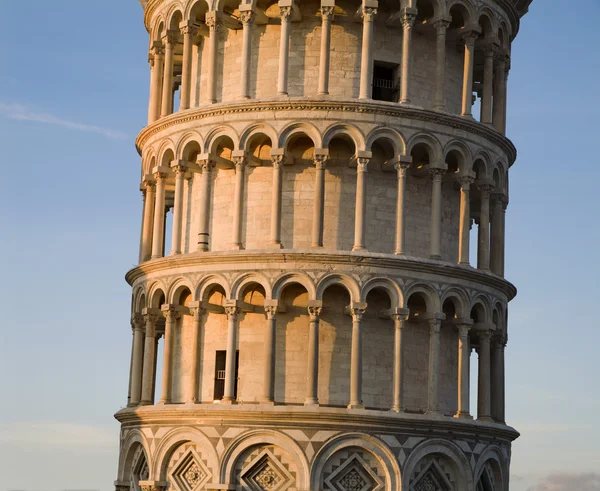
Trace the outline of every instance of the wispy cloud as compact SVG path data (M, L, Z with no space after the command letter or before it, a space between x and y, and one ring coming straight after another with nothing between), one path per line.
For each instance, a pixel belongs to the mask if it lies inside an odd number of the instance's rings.
M9 119L21 121L29 121L58 126L79 131L98 134L111 139L125 139L129 137L122 132L109 129L97 126L66 120L51 114L36 111L26 106L15 103L4 103L0 102L0 114Z
M535 486L528 488L528 491L600 491L600 474L590 473L583 473L581 474L552 474L544 478Z
M8 424L0 424L0 444L10 444L18 447L31 448L82 447L111 448L118 444L118 435L113 431L100 427L65 422L47 421L26 421Z

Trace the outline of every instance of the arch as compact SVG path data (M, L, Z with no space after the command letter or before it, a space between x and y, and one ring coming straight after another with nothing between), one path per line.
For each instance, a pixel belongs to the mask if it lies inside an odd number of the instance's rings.
M306 275L295 273L291 273L282 276L275 281L272 288L272 299L279 301L281 294L287 286L294 284L298 284L304 287L307 291L309 296L309 300L316 300L316 288L314 282Z
M432 313L441 312L441 306L440 299L438 294L433 288L428 285L421 283L416 283L408 288L405 293L405 305L402 307L408 308L408 303L410 298L413 294L418 293L422 294L426 303L427 311L428 313Z
M134 288L133 293L133 303L134 313L140 313L146 306L146 294L145 289L143 285L139 285Z
M429 156L430 162L440 162L442 153L442 148L441 144L438 139L434 136L430 134L426 133L419 133L410 138L407 147L407 154L411 155L416 146L420 144L424 146L429 149Z
M325 276L318 282L316 292L316 300L322 300L323 294L328 287L336 284L344 287L348 291L351 302L358 302L360 298L360 289L356 281L352 278L343 274L330 274Z
M274 146L278 142L277 133L274 128L270 125L266 123L258 123L245 128L241 134L239 142L239 150L249 150L245 147L249 144L253 137L259 134L263 134L268 137L271 141L271 145Z
M230 298L230 294L231 290L230 285L228 281L224 276L217 274L212 274L202 279L199 284L195 290L195 300L199 301L203 301L206 295L210 289L216 286L220 286L224 290L226 298Z
M167 289L162 282L157 281L149 288L149 292L147 298L147 304L148 308L160 309L161 305L161 299L165 301L167 297L166 294Z
M472 154L470 150L467 145L460 141L456 140L452 140L446 144L443 150L443 162L446 163L451 152L455 152L459 154L458 169L461 175L465 175L472 167ZM450 170L450 164L449 167Z
M151 468L151 475L155 481L167 481L167 473L169 462L174 451L181 445L189 442L197 445L203 449L203 457L207 458L208 466L213 470L213 479L216 479L219 468L218 457L215 449L207 436L197 429L189 427L180 427L172 430L165 435L157 446L155 453L155 459L154 464Z
M342 435L333 437L327 441L316 454L312 462L310 474L311 477L310 488L312 490L320 489L320 480L326 463L335 453L349 447L358 447L371 453L379 462L382 468L385 470L387 481L386 491L398 490L402 477L401 471L396 457L386 444L377 438L367 434L357 432L355 433L346 433Z
M498 35L498 23L496 17L492 11L488 7L483 7L478 13L478 23L482 29L482 35L487 39L497 39Z
M332 124L324 133L322 140L322 144L323 148L328 148L332 140L337 136L343 135L349 137L353 141L357 151L365 150L366 147L365 142L365 138L362 132L354 125L342 123L343 124Z
M122 444L122 450L120 453L119 463L118 480L124 482L130 482L130 474L132 470L134 456L138 447L141 446L143 450L149 469L151 465L151 452L147 441L142 432L138 429L132 429L128 431Z
M180 22L184 19L182 6L178 3L174 3L170 8L167 13L166 17L166 21L165 25L167 30L177 30L179 33L179 26Z
M491 317L489 300L484 295L480 294L475 297L471 303L470 314L473 314L474 309L481 308L481 311L477 312L478 316L483 315L483 319L478 318L473 320L478 323L491 323Z
M285 126L281 131L278 140L277 148L287 148L287 145L291 137L299 134L303 134L310 138L315 148L322 148L322 139L320 134L316 127L313 124L305 122L301 122L299 123L291 123Z
M272 289L268 278L259 273L246 273L239 276L233 283L231 289L231 300L242 300L239 297L240 293L243 292L244 287L252 283L256 283L262 286L265 292L265 299L272 299Z
M453 7L462 7L466 15L465 17L463 13L464 19L464 26L470 25L477 17L474 5L468 0L450 0L448 3L446 12L450 17L450 13Z
M433 454L443 455L453 462L459 475L457 476L462 482L458 483L457 488L461 491L474 491L473 477L469 462L466 457L456 445L446 440L440 439L431 439L422 443L415 448L406 461L404 467L402 489L409 489L410 479L413 474L418 463L427 456Z
M440 17L445 15L445 10L446 8L444 0L415 0L415 6L419 12L418 11L417 21L426 21ZM427 12L431 15L426 15L426 13L423 17L420 11L419 6L422 2L426 2L431 9L431 12Z
M193 294L194 290L194 286L185 278L179 278L173 282L170 286L167 295L169 305L170 304L178 304L182 293L185 289L189 290L190 294Z
M478 482L484 470L485 465L489 462L493 462L495 469L495 474L496 484L495 489L498 491L504 491L507 485L506 478L508 471L506 467L501 449L497 445L492 445L484 450L484 451L480 456L475 468L474 474L476 483ZM500 478L500 483L496 482Z
M366 302L366 299L369 292L376 288L380 288L386 291L390 299L392 308L401 308L404 302L404 300L402 292L398 285L390 279L381 277L383 278L373 278L369 280L362 286L359 298L361 302Z
M154 25L151 31L151 48L153 43L162 43L162 34L164 30L165 22L163 16L159 15L154 23Z
M189 156L187 153L192 146L197 145L198 147L198 153L201 153L204 146L203 140L200 134L195 131L191 131L184 134L179 140L176 146L175 154L178 159L187 160Z
M225 136L229 137L233 143L233 150L237 150L239 142L239 137L236 131L231 127L227 125L221 125L212 129L207 135L205 140L204 149L204 153L212 153L216 150L216 146L221 138Z
M295 441L286 435L274 430L261 429L259 430L251 430L243 433L233 440L225 450L221 459L222 464L220 470L220 482L225 483L230 483L235 480L233 475L237 461L243 452L251 447L258 445L274 445L279 447L286 451L294 460L297 466L296 489L308 489L309 475L309 466L303 451Z
M367 137L365 148L368 151L372 151L372 147L375 142L380 139L386 139L392 144L395 156L405 155L406 151L406 143L402 134L394 129L386 127L377 127L370 132Z
M205 0L195 0L188 3L184 11L184 20L199 20L204 21L204 16L210 9L209 3Z
M491 159L488 153L484 151L479 151L474 155L472 160L471 171L476 174L477 179L491 179Z
M442 307L447 300L453 301L455 309L456 315L459 318L468 318L468 314L471 312L467 310L469 305L469 300L467 294L462 290L458 288L452 287L443 292L441 296L441 301Z
M170 166L170 162L175 159L175 145L170 139L166 139L161 145L157 153L158 157L157 161L158 165L163 166L166 160L168 168Z
M513 38L512 31L504 20L502 20L498 28L498 36L500 44L501 49L509 51L510 44L510 40Z

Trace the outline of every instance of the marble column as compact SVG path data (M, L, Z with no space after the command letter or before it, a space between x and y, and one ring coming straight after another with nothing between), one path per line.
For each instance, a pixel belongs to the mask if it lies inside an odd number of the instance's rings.
M233 215L232 238L232 249L243 250L242 237L244 195L244 177L247 160L246 155L233 157L235 168L235 184L233 200Z
M504 245L503 240L503 232L502 234L504 213L503 207L504 197L503 193L495 193L491 195L491 213L490 236L490 268L493 273L500 276L503 274L502 267L502 258Z
M365 308L351 308L352 322L352 335L351 358L350 394L350 402L347 408L364 408L362 397L362 373L363 367L362 354L362 319L365 312Z
M314 161L316 171L315 176L315 194L313 214L312 233L312 238L311 247L316 248L323 247L324 206L325 194L325 169L328 156L323 154L315 154Z
M434 318L429 320L430 331L429 354L428 383L428 414L439 414L439 382L440 360L440 339L441 321L444 316L443 314L434 314Z
M320 60L319 72L318 91L318 95L328 95L329 79L330 53L331 28L331 24L334 12L334 6L321 6L321 18L322 16L321 31Z
M489 272L490 262L490 193L493 186L484 183L479 185L481 195L481 199L478 234L478 268Z
M208 62L207 85L207 103L217 103L217 69L218 39L221 22L216 11L211 11L206 13L205 19L205 23L209 30L209 39Z
M496 58L496 69L494 85L493 104L493 115L492 120L494 128L501 134L505 134L505 114L506 98L507 76L508 76L507 63L508 58L505 52L499 52Z
M161 108L162 80L164 72L164 49L159 45L156 42L149 55L149 60L151 68L150 94L149 103L148 124L150 124L156 121L160 116Z
M508 204L508 197L505 197L502 204L502 209L500 231L500 235L499 239L500 247L500 268L499 275L504 278L505 275L505 255L506 247L505 243L506 221L506 212Z
M202 170L200 176L200 204L198 212L198 246L197 250L205 252L209 250L209 235L210 217L211 195L211 189L212 171L215 167L215 163L210 157L203 157L197 161Z
M178 33L176 33L169 31L163 38L165 49L164 73L163 77L162 92L161 117L165 117L173 112L173 98L174 70L174 54L175 48L178 42Z
M140 263L151 259L152 250L153 222L155 205L156 183L153 179L145 178L144 183L146 189L145 194L143 223L142 240L142 244L140 258Z
M142 384L142 392L141 405L149 405L153 404L154 398L154 378L155 376L154 367L156 363L156 325L160 317L158 314L145 311L144 315L145 323L145 338L143 367Z
M288 95L288 82L289 60L290 27L292 12L292 6L287 6L283 7L280 7L281 29L278 78L278 95Z
M240 98L245 99L250 98L249 89L249 84L252 61L251 53L252 43L252 29L254 22L254 12L251 10L245 10L240 12L240 19L242 23L242 43L241 66Z
M448 167L444 164L444 167L433 167L429 169L429 171L432 181L432 200L431 211L430 234L430 252L429 257L433 259L441 259L441 241L442 219L442 185L443 177Z
M173 164L172 169L175 173L175 191L173 212L172 233L172 245L170 255L178 255L182 253L182 242L183 218L184 181L186 176L187 168L182 161L177 161L175 166Z
M474 31L469 31L464 34L465 49L464 58L463 89L462 92L462 110L461 115L465 117L472 118L472 105L473 83L473 67L474 63L475 41L478 37L478 33Z
M442 111L445 110L445 83L446 61L446 44L447 30L451 21L445 18L441 18L432 23L436 30L436 75L435 96L433 109Z
M492 108L493 90L494 68L494 60L497 49L497 45L491 42L485 47L484 65L483 94L481 104L481 122L490 125L492 124Z
M402 14L403 38L402 55L401 74L400 97L400 103L407 104L411 102L411 93L410 89L411 85L412 67L412 59L413 55L412 50L412 31L417 12L416 9L408 8L404 8Z
M359 10L363 20L363 29L361 55L360 82L359 99L371 99L372 95L373 53L373 45L374 18L377 13L377 9L372 7L363 7Z
M188 398L186 402L189 404L195 404L200 402L200 395L198 392L198 383L200 360L200 342L203 323L203 318L206 311L201 306L201 302L196 302L196 305L190 307L190 313L193 319L192 338L190 342L191 346L191 359L189 383L187 394Z
M170 306L167 307L163 306L163 311L165 318L165 338L163 356L162 387L162 394L159 404L170 404L172 400L173 374L173 360L174 352L175 332L177 321L180 317L180 313L175 310Z
M458 386L457 385L458 393L457 397L458 405L458 409L455 417L459 418L472 419L469 406L470 406L469 381L470 373L470 349L469 334L472 324L465 323L458 325Z
M404 410L404 395L403 391L404 385L404 373L403 369L404 355L404 344L403 339L405 322L408 320L409 314L408 309L396 309L392 316L395 328L394 345L394 360L393 383L393 405L392 410L396 412L400 412Z
M308 348L307 373L307 390L306 394L305 405L318 405L318 383L319 361L319 326L321 311L321 306L308 306L308 312L310 321L309 325Z
M237 352L238 319L241 309L235 305L229 305L225 307L228 322L226 364L225 379L224 396L222 402L232 404L236 402L236 376L237 368L236 364Z
M132 318L133 340L131 372L131 388L129 406L136 406L141 402L142 388L142 378L144 351L144 333L145 321L142 315L136 315Z
M459 242L458 263L462 265L470 265L470 234L471 224L470 201L470 186L474 181L474 177L471 175L464 175L458 178L458 182L460 183L460 207L459 230Z
M410 157L400 156L395 166L397 173L397 192L396 215L395 246L394 254L401 255L405 253L405 209L407 172L412 162L412 158Z
M492 339L491 366L491 416L495 422L505 424L504 409L504 362L505 340L502 335L497 335Z
M194 37L198 35L198 29L192 25L191 21L187 21L180 24L180 29L183 39L182 79L181 84L180 110L190 109L192 72L192 68Z
M158 171L153 174L156 181L156 193L154 213L154 218L151 259L156 259L163 256L164 225L165 207L165 191L166 181L168 174L165 172Z
M274 404L275 384L276 350L276 321L277 305L265 305L266 323L264 346L265 350L264 362L263 393L261 402L267 404Z
M493 421L491 417L491 377L490 354L490 347L491 333L487 328L486 330L478 332L478 341L479 343L478 350L478 415L477 419L484 421Z
M272 190L271 218L270 239L270 248L282 248L281 237L281 224L282 202L282 191L283 177L282 179L284 157L284 153L274 154L272 151L271 158L273 171Z
M365 240L366 219L367 199L367 179L368 165L370 158L359 157L357 160L357 181L356 188L355 211L355 229L353 251L366 251Z

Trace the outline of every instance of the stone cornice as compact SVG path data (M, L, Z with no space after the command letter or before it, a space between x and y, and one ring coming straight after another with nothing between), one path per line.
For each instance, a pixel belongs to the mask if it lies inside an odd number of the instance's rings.
M114 417L125 427L133 427L143 425L197 425L199 421L208 426L212 424L258 426L262 428L271 426L279 428L304 428L314 425L324 425L331 429L355 431L360 427L362 431L375 432L427 434L431 436L446 436L450 433L454 439L460 436L514 441L520 435L514 428L501 424L480 422L476 420L458 419L445 416L433 416L387 411L365 410L349 410L345 408L289 406L266 406L251 404L226 407L212 404L192 405L144 406L122 409Z
M405 271L438 275L452 279L460 279L485 285L503 292L510 302L516 295L517 291L514 285L500 277L471 268L454 264L419 258L376 253L330 252L319 252L311 251L251 251L213 252L199 252L167 257L143 263L132 269L126 275L126 281L132 286L136 280L150 274L178 268L187 268L195 266L218 266L223 264L244 266L246 264L290 263L301 264L315 263L333 265L343 265L385 268L398 273Z
M436 123L473 134L487 139L503 150L507 156L510 166L516 161L517 151L511 141L488 126L461 117L435 111L405 106L399 104L376 101L367 102L356 100L319 100L302 98L298 100L291 99L279 100L253 100L245 102L237 102L223 103L182 111L160 119L142 130L136 139L136 146L141 156L143 147L150 137L173 126L213 117L225 116L231 114L264 112L299 111L311 111L320 110L326 112L337 111L398 117L416 120L428 123Z

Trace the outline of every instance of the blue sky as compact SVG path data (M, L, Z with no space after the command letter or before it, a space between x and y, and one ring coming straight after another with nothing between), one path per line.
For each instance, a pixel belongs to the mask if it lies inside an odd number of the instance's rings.
M0 347L0 490L55 491L79 489L109 491L116 474L119 426L111 416L126 402L131 333L129 325L130 290L122 276L137 260L141 207L138 158L133 142L146 119L149 71L146 59L147 38L142 21L142 10L136 0L105 0L99 3L77 0L14 2L0 0L0 19L4 40L0 45L0 140L3 185L0 194L0 306L3 313L3 337ZM554 0L535 0L514 45L509 88L508 131L520 153L511 173L511 200L507 215L507 277L519 287L519 295L510 307L510 337L507 352L507 419L523 433L513 448L513 491L600 491L600 449L600 430L596 416L600 410L598 293L600 234L599 162L597 144L600 133L597 114L600 108L599 1L579 0L576 7Z

